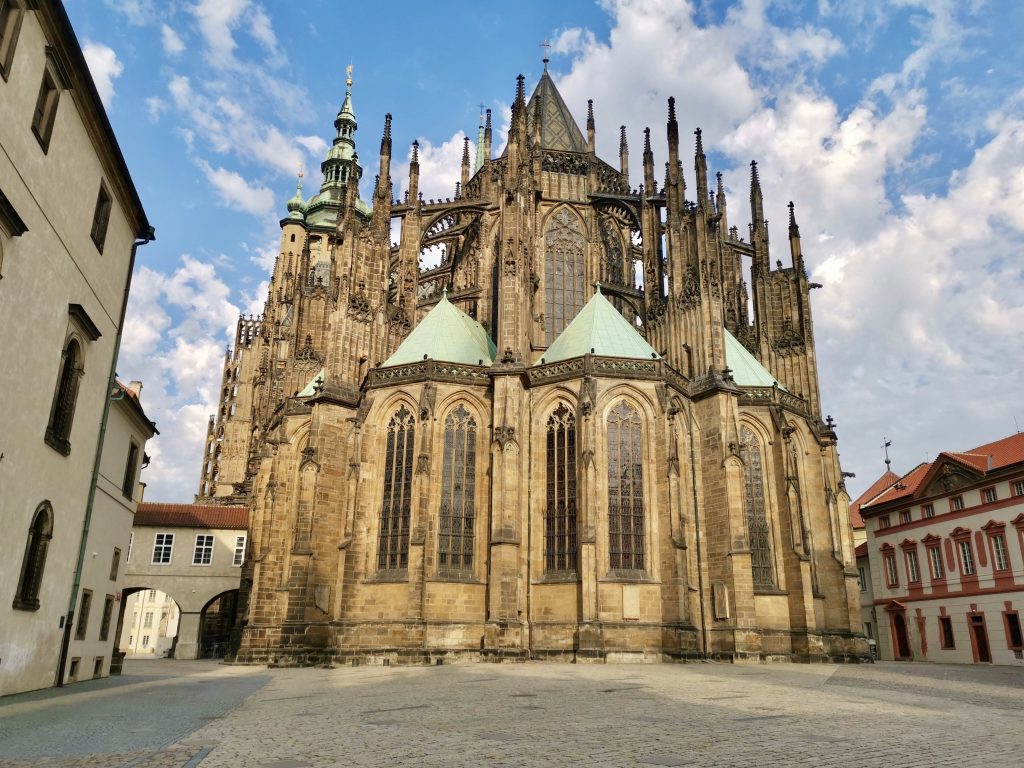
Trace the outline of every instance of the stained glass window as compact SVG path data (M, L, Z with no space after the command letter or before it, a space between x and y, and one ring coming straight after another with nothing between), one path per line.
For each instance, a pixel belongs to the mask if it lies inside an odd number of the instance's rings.
M460 404L445 419L444 449L441 484L441 502L439 520L438 573L453 575L464 574L471 569L473 564L475 509L474 501L475 489L475 459L477 432L477 423L468 410Z
M580 219L567 208L561 208L550 218L545 235L545 327L546 342L549 346L578 313L584 304L585 288L585 240Z
M644 569L645 539L641 417L634 407L623 401L616 405L609 414L607 425L608 463L608 514L610 563L611 569L640 570Z
M771 589L775 587L774 570L772 560L770 532L766 515L761 447L758 439L748 428L742 427L740 434L744 465L744 498L749 544L751 552L753 583L755 589Z
M578 565L576 484L576 428L574 415L564 404L560 404L548 419L546 438L546 499L545 522L545 567L548 572L576 572Z
M378 569L383 570L398 570L407 568L408 557L415 422L413 414L403 405L394 415L388 425L386 447L384 480L378 551Z

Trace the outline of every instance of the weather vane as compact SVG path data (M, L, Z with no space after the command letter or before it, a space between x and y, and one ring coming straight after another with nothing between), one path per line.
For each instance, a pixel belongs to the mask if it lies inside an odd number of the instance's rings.
M353 65L350 63L346 68L346 85L351 88L352 83L352 79Z
M892 446L892 442L883 436L883 447L885 458L885 463L887 468L887 472L890 471L891 460L888 455L888 447Z

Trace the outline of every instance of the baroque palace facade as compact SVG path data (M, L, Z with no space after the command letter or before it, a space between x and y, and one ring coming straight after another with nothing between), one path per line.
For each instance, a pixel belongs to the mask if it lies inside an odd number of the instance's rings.
M490 110L481 121L473 163L467 138L460 181L451 200L423 200L415 142L405 195L392 196L390 115L386 116L372 201L361 201L350 79L317 195L291 198L263 315L240 318L235 347L226 355L219 413L211 418L198 500L250 506L250 552L243 581L248 603L236 656L238 662L315 663L364 658L406 663L458 659L662 660L696 658L846 660L865 656L848 507L833 421L821 419L808 281L791 203L789 228L790 267L772 266L756 164L751 166L749 241L730 225L721 175L712 188L698 130L693 198L687 199L673 99L668 104L666 177L657 181L649 129L644 132L641 186L631 188L624 126L617 168L596 157L592 104L583 134L545 70L529 100L519 76L507 146L493 157ZM433 249L444 253L436 266L424 267L420 255ZM392 244L392 222L401 221L399 243ZM743 259L752 260L748 295Z

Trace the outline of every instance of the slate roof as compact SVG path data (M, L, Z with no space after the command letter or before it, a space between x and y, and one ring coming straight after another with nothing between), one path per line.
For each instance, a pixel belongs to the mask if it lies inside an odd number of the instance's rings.
M551 150L584 153L588 151L586 139L561 96L548 72L545 70L527 104L526 111L527 129L528 135L533 136L533 125L536 113L536 101L541 100L541 128L540 135L542 148ZM504 153L507 153L507 144Z
M383 363L382 367L390 367L418 362L425 359L473 365L489 365L493 362L497 352L496 346L487 333L478 322L449 302L445 293L440 300L409 334L394 353Z
M768 387L777 386L784 391L788 391L744 346L738 339L725 329L725 341L726 363L732 373L733 379L738 386L749 386Z
M132 525L139 526L168 527L183 527L217 529L248 530L249 510L244 506L219 506L200 504L186 504L151 502L140 502Z
M547 349L538 364L552 363L589 354L602 356L644 359L656 359L660 357L657 353L603 295L599 287L592 298Z

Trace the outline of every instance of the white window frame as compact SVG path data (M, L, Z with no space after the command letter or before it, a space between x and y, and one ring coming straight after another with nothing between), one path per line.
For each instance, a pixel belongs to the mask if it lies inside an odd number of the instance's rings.
M984 504L993 503L998 500L998 496L996 492L995 487L988 487L982 490L982 499Z
M964 503L962 495L953 496L950 500L951 510L954 511L960 511L964 509Z
M908 583L916 583L920 581L920 572L917 551L913 549L908 549L906 552L906 558L908 573Z
M934 580L945 578L945 569L942 560L942 555L940 547L936 545L937 546L927 547L931 578Z
M895 552L888 552L883 557L886 572L887 586L891 588L899 586L898 575Z
M1013 496L1024 496L1024 480L1018 480L1013 483Z
M131 562L131 558L132 550L134 539L134 531L130 532L126 558L126 564Z
M961 540L958 543L963 571L963 575L974 575L976 571L974 560L973 551L969 540Z
M245 553L247 542L247 534L243 534L235 537L235 541L232 564L235 567L239 567L243 565L245 560Z
M205 567L212 566L215 540L213 534L196 534L193 554L192 565Z
M155 534L151 564L156 565L168 565L172 562L174 541L175 537L175 533L159 532ZM166 548L166 560L162 557ZM162 556L158 560L158 552Z
M929 503L922 505L922 518L925 519L934 517L934 504Z
M991 536L993 553L993 565L995 571L1000 572L1007 570L1009 566L1008 549L1007 551L1005 536L1002 534L995 534Z
M154 611L145 611L143 619L143 628L147 629L151 629L153 625L154 615Z

